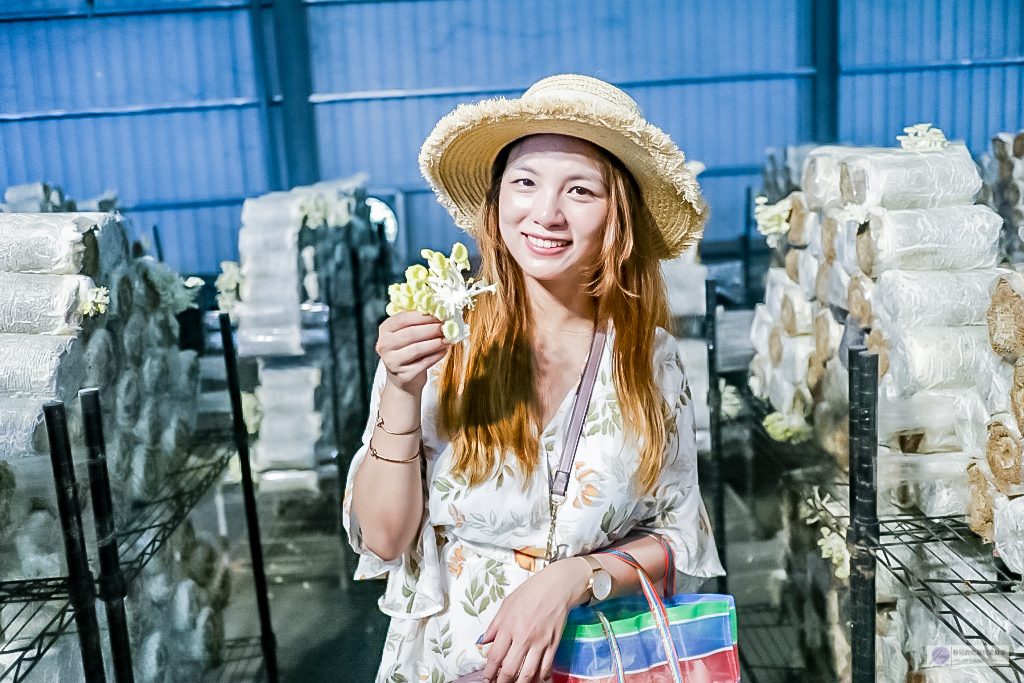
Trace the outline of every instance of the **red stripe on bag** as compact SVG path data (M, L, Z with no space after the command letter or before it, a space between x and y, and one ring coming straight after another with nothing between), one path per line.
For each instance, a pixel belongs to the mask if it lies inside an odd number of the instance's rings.
M736 666L737 656L735 649L717 652L696 659L679 662L679 669L686 681L711 681L715 683L740 683L740 674ZM664 683L672 677L667 663L662 663L643 671L626 672L625 679L627 683ZM553 683L617 683L617 676L613 674L607 676L587 677L575 675L567 675L556 672L553 675Z

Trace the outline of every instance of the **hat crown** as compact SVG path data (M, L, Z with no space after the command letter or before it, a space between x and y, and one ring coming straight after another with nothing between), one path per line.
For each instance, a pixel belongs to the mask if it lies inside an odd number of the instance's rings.
M642 117L641 109L633 99L619 88L598 79L586 76L573 74L561 74L542 79L529 88L522 97L523 100L557 97L568 99L584 99L596 102L606 107L610 106L627 110L632 115Z

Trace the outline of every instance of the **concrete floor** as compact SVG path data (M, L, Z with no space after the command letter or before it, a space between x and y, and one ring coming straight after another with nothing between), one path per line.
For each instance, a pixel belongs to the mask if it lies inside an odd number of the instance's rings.
M342 567L353 558L344 556L333 507L337 498L329 495L316 499L303 495L274 505L261 498L258 504L272 624L277 644L280 683L368 683L374 680L389 620L378 610L377 601L384 589L384 581L350 581ZM260 635L244 510L238 485L224 488L225 505L234 578L231 602L224 615L227 639ZM216 518L212 493L197 508L192 517L197 526L209 527Z

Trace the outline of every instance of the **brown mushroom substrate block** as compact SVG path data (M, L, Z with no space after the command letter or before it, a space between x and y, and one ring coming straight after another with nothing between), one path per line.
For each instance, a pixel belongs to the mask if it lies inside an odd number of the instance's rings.
M826 361L834 356L838 349L842 339L843 327L835 319L830 309L824 308L816 315L814 323L815 351L818 357Z
M814 408L814 430L815 440L823 449L834 457L837 464L842 470L847 470L849 465L849 418L848 409L845 404L819 403Z
M828 302L828 295L829 283L832 269L831 264L827 261L822 261L819 267L815 283L815 297L820 306L827 306Z
M999 278L992 294L992 299L986 317L990 341L993 349L999 355L1012 360L1024 355L1024 276L1013 271Z
M858 265L862 272L877 277L876 271L878 260L878 251L874 241L871 238L869 229L859 232L856 242L856 248Z
M813 331L814 312L810 303L805 300L800 292L791 290L786 292L782 301L780 318L779 322L786 334L790 336L809 334Z
M878 359L879 381L889 371L889 346L880 329L872 329L866 339L866 345L869 351L878 355Z
M799 254L804 250L800 249L792 248L786 253L785 260L785 270L790 279L794 282L799 283L799 269L798 265L799 261Z
M997 182L1014 178L1019 179L1024 178L1024 160L1015 158L1000 160L995 160L995 178Z
M800 382L795 384L787 379L780 368L774 368L769 383L769 401L776 410L788 415L808 415L813 407L813 401L804 383Z
M848 309L849 313L862 321L868 321L872 319L872 312L871 301L873 297L874 284L868 277L861 275L854 275L851 279L848 291Z
M836 260L836 239L839 228L837 220L832 216L826 215L822 222L821 232L822 250L825 261L830 264Z
M967 519L972 530L981 536L988 543L993 542L993 504L991 492L992 486L982 470L975 464L970 464L967 469L969 481L970 496Z
M825 371L825 365L828 359L821 356L815 351L808 357L807 366L807 372L805 380L809 390L816 401L820 400L819 392L821 381Z
M1024 390L1024 359L1018 359L1014 365L1013 372L1013 380L1010 391L1010 401L1011 411L1017 425L1024 423Z
M771 329L769 337L769 356L773 366L777 366L782 362L783 346L782 337L784 333L781 327L777 325Z
M1024 131L1015 134L1006 132L1000 133L993 137L992 142L993 156L1001 162L1015 159L1024 159Z
M1002 494L1009 494L1011 487L1021 484L1022 452L1024 452L1019 431L1015 425L1010 423L1011 419L1008 415L1003 419L995 419L988 424L988 435L985 446L986 458L993 476L993 483Z
M803 192L797 191L789 195L792 207L790 215L790 229L787 235L787 240L791 245L800 246L807 246L810 236L810 229L816 217L808 208L806 198Z
M1024 180L1013 177L997 180L994 189L994 193L997 203L1012 205L1019 204L1024 196Z
M819 259L812 254L809 248L798 251L798 272L799 278L798 283L805 299L809 301L815 300L817 291L816 287L818 270L820 265Z

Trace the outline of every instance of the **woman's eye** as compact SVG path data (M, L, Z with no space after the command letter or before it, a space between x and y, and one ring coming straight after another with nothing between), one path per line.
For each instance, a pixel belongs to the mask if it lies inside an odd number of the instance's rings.
M587 188L580 186L575 186L570 189L571 193L577 194L583 196L593 196L594 192Z
M513 184L519 185L525 187L531 187L535 184L531 179L525 178L521 178L512 181L512 185Z

